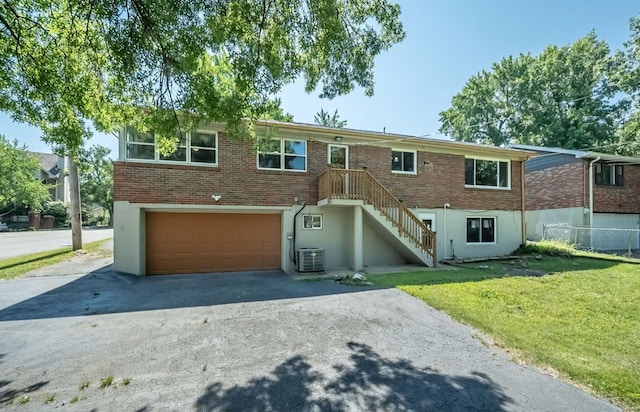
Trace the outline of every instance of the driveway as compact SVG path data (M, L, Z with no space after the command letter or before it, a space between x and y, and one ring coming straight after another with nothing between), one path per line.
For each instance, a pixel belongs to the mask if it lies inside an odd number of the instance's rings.
M66 230L35 231L15 232L0 232L0 259L40 252L71 246L72 239L71 230ZM98 229L82 229L82 235L83 243L87 243L113 237L113 228L100 228Z
M139 278L114 273L107 267L88 275L32 278L0 282L0 402L11 410L22 411L61 408L65 410L187 411L232 410L270 411L419 410L564 411L569 410L596 411L618 410L611 405L535 369L516 364L504 353L471 329L451 321L447 316L396 289L354 288L330 282L295 282L282 272L265 272L207 275L184 275Z

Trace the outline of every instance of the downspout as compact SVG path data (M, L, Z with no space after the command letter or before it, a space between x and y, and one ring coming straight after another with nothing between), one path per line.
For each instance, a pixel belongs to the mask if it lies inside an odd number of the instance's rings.
M293 224L292 245L293 259L290 254L290 259L294 264L296 267L296 271L297 269L297 257L295 245L296 237L296 232L297 232L296 228L297 216L303 211L306 206L306 202L305 204L304 202L300 210L294 215Z
M525 207L525 177L524 162L521 162L521 232L522 236L521 237L521 243L524 248L526 241L526 230Z
M599 155L596 159L592 160L589 164L589 227L592 228L593 226L593 170L593 164L599 161L600 160L600 156Z
M446 231L447 225L447 216L446 209L450 207L450 203L445 203L443 207L443 223L444 229L443 227L444 237L444 259L448 259L447 252L447 229Z

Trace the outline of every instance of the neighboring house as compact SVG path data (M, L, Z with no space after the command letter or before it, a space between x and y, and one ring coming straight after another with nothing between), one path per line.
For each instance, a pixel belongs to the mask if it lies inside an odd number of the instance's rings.
M55 154L32 152L40 158L40 170L36 173L36 178L46 185L50 186L49 192L52 200L57 200L68 204L70 201L70 197L68 181L68 177L65 176L64 171L66 166L64 157L60 157Z
M538 240L542 237L544 225L553 224L566 224L570 226L582 226L598 228L639 229L640 220L640 158L607 154L588 151L520 145L509 145L512 148L536 152L538 155L525 162L526 226L527 239Z
M196 132L187 133L174 154L166 157L159 154L153 136L128 129L120 133L119 160L114 162L114 214L115 270L136 275L278 269L287 271L349 268L358 270L375 265L392 265L412 262L432 266L438 261L450 257L483 257L509 254L523 242L523 162L533 154L524 151L440 140L304 124L261 121L255 124L259 134L270 128L275 138L268 152L256 152L250 140L230 140L221 125L204 126Z

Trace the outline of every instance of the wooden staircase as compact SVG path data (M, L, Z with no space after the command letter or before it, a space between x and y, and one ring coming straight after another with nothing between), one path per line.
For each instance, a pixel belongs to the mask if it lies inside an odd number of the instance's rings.
M349 200L360 200L366 205L370 205L389 221L397 230L397 237L406 239L423 253L429 256L435 267L437 261L436 244L436 234L432 231L406 207L397 198L366 170L327 169L319 178L319 198L329 203L336 199Z

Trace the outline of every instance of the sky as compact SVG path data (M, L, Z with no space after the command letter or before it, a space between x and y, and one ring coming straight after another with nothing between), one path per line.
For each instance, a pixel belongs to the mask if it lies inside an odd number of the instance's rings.
M447 138L439 133L439 113L449 107L452 97L460 91L469 78L505 57L529 53L536 55L549 45L563 46L572 43L594 30L599 39L606 41L612 50L621 49L629 36L629 18L640 16L640 0L483 0L398 0L402 10L401 18L407 34L405 40L377 57L375 63L375 95L366 97L363 89L357 88L348 95L329 100L317 98L319 91L307 94L301 81L285 87L280 95L284 111L291 113L297 122L312 123L314 116L321 108L332 113L337 110L341 119L345 119L349 128L440 138ZM0 133L11 140L16 139L33 151L50 152L50 147L40 140L40 132L32 127L14 123L5 113L0 113ZM112 157L117 157L117 139L111 135L98 134L88 144L100 144L112 149Z

